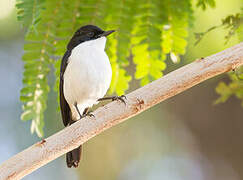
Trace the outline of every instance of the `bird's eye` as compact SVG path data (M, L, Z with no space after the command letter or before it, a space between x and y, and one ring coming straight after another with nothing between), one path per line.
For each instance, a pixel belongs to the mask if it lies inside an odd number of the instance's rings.
M83 33L81 31L77 31L75 34L75 35L79 36Z
M87 32L87 36L92 37L93 37L94 33L93 32L89 32L88 34Z

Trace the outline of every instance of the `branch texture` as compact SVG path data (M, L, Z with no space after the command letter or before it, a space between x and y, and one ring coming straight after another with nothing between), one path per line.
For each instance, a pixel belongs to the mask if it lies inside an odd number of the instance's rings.
M93 113L96 117L87 117L62 130L41 142L38 142L30 147L19 153L3 163L0 167L0 179L19 179L23 177L60 156L75 148L107 129L116 125L161 102L195 85L219 74L230 71L242 65L243 65L243 43L241 43L214 55L204 58L199 59L177 70L172 72L161 78L151 83L132 92L127 95L126 106L124 103L116 101L99 108Z

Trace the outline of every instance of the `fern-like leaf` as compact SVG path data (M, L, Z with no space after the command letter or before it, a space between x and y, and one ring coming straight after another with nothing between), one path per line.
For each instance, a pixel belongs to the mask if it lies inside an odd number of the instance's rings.
M176 0L167 0L167 5L163 8L167 8L167 14L168 18L166 22L163 27L161 40L162 38L162 45L161 43L162 49L164 54L170 54L170 57L172 61L176 63L180 61L179 55L181 55L185 54L185 50L187 43L186 39L188 35L188 27L190 23L190 17L192 13L190 1L188 0L174 1Z
M135 1L131 0L125 0L118 4L114 1L110 1L109 4L106 15L105 14L106 28L109 29L115 29L116 33L111 37L110 36L107 45L107 51L110 58L110 63L111 61L113 75L112 76L112 80L109 92L110 94L115 92L119 95L123 95L129 86L129 82L131 81L131 76L127 74L124 68L129 65L129 60L131 45L131 32L133 28L135 21L133 17L136 12L136 5ZM110 12L116 12L115 16Z
M41 10L43 10L43 8L45 0L17 0L16 5L18 11L17 12L17 18L20 22L21 20L23 25L24 26L28 27L30 31L33 31L40 20L41 18L40 13L41 15Z
M23 82L24 86L21 91L21 95L20 100L24 103L23 107L22 120L32 120L31 129L32 133L36 132L39 137L43 136L44 118L44 112L46 108L46 104L49 88L47 77L48 73L50 70L51 60L54 50L55 50L53 42L55 41L52 35L58 22L57 16L54 15L58 13L62 1L56 0L51 1L47 1L46 4L47 8L41 15L42 19L38 24L35 31L29 31L26 36L25 40L27 42L24 47L25 53L23 56L24 63L25 61Z
M189 0L185 0L179 1L171 0L159 1L147 0L142 2L138 8L139 10L137 17L136 28L133 33L134 35L132 42L134 46L132 50L134 57L133 61L136 65L136 69L135 78L141 79L141 86L149 82L162 76L162 71L167 67L164 61L166 58L166 54L171 54L171 59L175 62L179 62L179 55L185 53L186 44L187 30L189 23L189 18L191 11L191 6Z
M138 12L136 18L136 28L134 28L133 33L132 42L133 46L132 50L133 56L133 61L136 66L136 70L135 77L137 79L141 79L141 85L145 85L150 81L158 78L162 76L162 72L166 66L164 62L165 57L161 55L161 42L160 35L161 37L161 32L158 25L159 23L157 17L159 10L156 5L152 0L146 0L140 4L139 4L138 8Z

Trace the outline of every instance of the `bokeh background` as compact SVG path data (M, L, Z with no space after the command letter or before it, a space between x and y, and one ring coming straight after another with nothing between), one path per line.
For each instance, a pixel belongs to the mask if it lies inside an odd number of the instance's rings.
M224 104L212 105L216 98L215 88L219 81L227 81L227 75L221 75L194 87L111 129L92 139L84 145L83 159L78 169L67 169L64 155L24 178L28 180L78 179L93 180L99 179L103 180L132 180L136 179L143 180L213 180L217 179L224 180L243 180L243 110L238 99L232 98ZM30 122L24 122L20 121L21 107L19 93L22 86L22 78L23 64L21 60L24 33L16 19L15 0L0 0L0 123L0 163L39 140L36 136L30 134ZM218 52L237 43L234 37L225 45L224 37L228 31L220 29L207 35L198 46L194 46L195 39L192 33L206 30L212 26L220 24L223 17L239 12L243 4L243 0L216 0L216 8L203 11L198 8L195 12L195 24L190 29L189 41L186 55L182 59L181 63L177 64L167 61L168 66L167 73L198 58ZM51 92L48 99L48 106L45 116L45 137L49 136L63 128L60 115L57 110L56 94ZM131 83L130 91L138 87L137 81ZM133 72L133 66L128 70ZM48 83L54 83L54 79Z

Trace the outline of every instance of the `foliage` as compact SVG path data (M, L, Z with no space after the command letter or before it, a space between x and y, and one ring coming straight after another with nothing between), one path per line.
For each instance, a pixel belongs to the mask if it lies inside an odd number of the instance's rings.
M230 77L231 81L231 82L227 84L223 82L220 82L216 88L216 92L221 96L215 101L215 104L226 102L230 97L234 95L236 97L242 101L241 104L243 108L243 69L241 66L241 74L235 73L231 73L229 77Z
M207 6L209 6L213 8L216 6L215 1L213 0L197 0L197 2L196 6L199 7L200 7L204 10L206 10Z
M230 15L223 19L222 18L222 22L220 25L214 26L210 28L204 32L194 33L195 35L196 40L195 45L196 45L201 41L204 36L210 32L219 28L223 28L228 29L228 33L225 37L226 41L225 44L228 42L233 35L238 34L239 38L239 40L242 40L243 38L242 36L243 32L243 9L242 7L242 12L234 15Z
M44 0L17 0L18 18L27 29L25 38L26 42L24 48L25 52L23 58L25 65L23 80L24 87L21 91L21 99L23 103L23 109L22 120L32 120L31 131L36 132L38 136L43 136L43 129L44 123L43 116L49 91L48 78L49 73L53 66L55 70L56 84L54 89L57 91L58 87L61 58L65 51L68 41L77 28L83 25L90 24L94 24L106 29L116 29L117 33L109 37L106 50L110 59L113 73L111 85L109 93L123 94L129 88L129 83L132 79L132 75L127 73L127 69L132 61L136 67L134 76L143 85L162 76L166 66L165 60L170 58L174 62L180 62L180 56L184 54L187 43L186 39L188 35L188 26L193 23L193 11L191 6L192 0L143 0L139 1L129 0L124 0L120 1L116 0ZM208 5L214 8L215 4L214 0L197 0L197 6L205 9Z
M173 0L157 1L149 0L144 0L144 2L138 5L137 9L138 13L143 15L136 16L135 20L136 26L133 31L132 42L132 52L134 56L133 61L136 66L135 78L140 79L141 85L144 85L148 83L152 80L156 79L162 76L162 71L167 67L164 61L166 58L166 54L171 54L175 62L179 62L179 54L184 54L186 45L187 30L189 22L189 15L191 11L190 1L186 0L177 1Z
M37 25L40 20L40 14L42 9L43 11L43 6L44 0L16 0L16 7L18 8L17 19L20 21L22 21L24 26L28 26L29 28L29 29L33 30L36 25Z
M53 7L42 11L40 15L42 19L36 26L35 29L29 29L25 37L26 43L24 46L25 53L22 58L25 63L24 70L23 82L24 86L21 91L21 96L20 98L23 103L23 112L20 118L25 121L28 120L32 120L31 129L31 133L36 132L39 137L43 136L44 119L44 112L46 108L46 103L49 90L48 79L48 74L53 63L53 56L56 48L55 47L56 41L54 35L56 33L57 27L60 22L57 15L60 8L62 2L58 0L54 0L50 1L46 1L46 6ZM54 19L53 15L56 15Z

